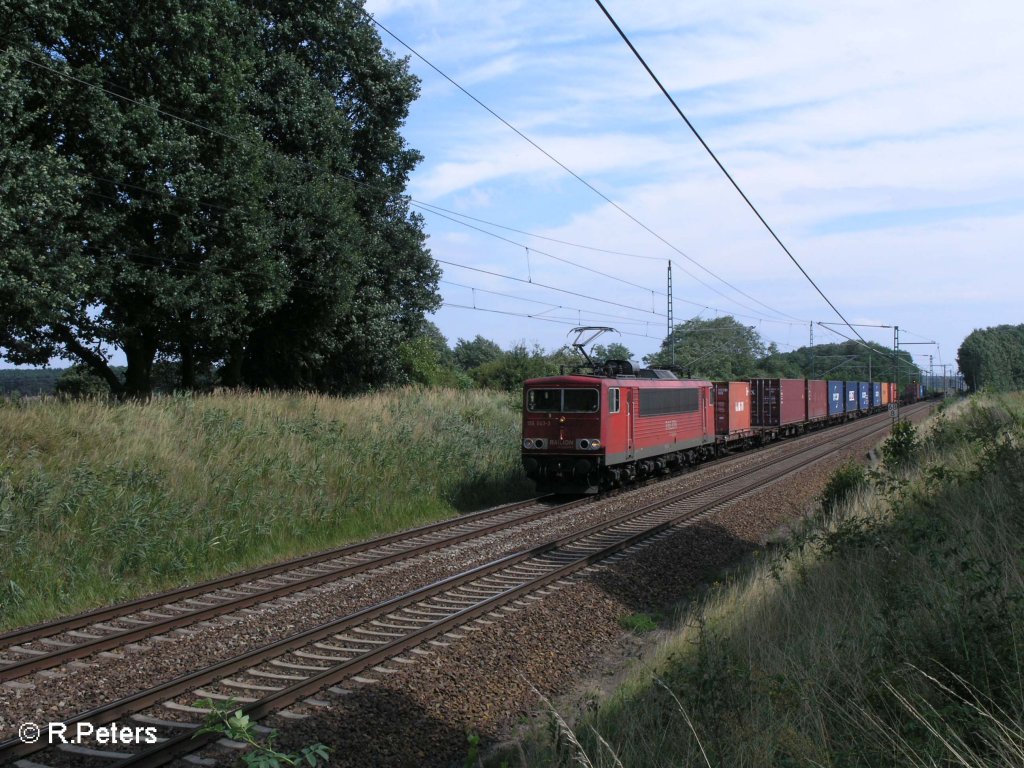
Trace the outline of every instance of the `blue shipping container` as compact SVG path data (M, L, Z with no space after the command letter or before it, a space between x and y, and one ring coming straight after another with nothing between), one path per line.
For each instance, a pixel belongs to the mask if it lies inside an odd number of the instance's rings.
M831 416L844 413L844 404L843 400L844 388L844 382L837 380L828 380L828 414Z
M870 391L871 387L869 382L859 382L859 406L860 410L865 411L869 409L870 405Z
M858 382L847 381L844 385L844 409L846 413L852 413L858 410Z
M882 385L880 382L874 382L871 386L871 406L875 408L882 406L882 395L881 391Z

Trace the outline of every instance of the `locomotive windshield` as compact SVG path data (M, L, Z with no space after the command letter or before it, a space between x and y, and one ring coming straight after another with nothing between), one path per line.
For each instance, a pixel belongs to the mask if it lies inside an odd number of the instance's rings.
M530 412L594 413L599 409L599 392L595 389L529 389L527 395L527 407Z

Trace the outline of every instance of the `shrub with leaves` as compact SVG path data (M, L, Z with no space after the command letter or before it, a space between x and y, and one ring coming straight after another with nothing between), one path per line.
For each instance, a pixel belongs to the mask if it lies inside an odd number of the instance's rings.
M918 449L920 444L916 428L910 421L899 421L893 424L891 435L884 442L881 449L886 468L893 469L906 466L914 456Z
M823 511L830 512L856 492L866 486L867 478L864 468L858 464L850 462L840 467L831 475L824 488L820 500Z
M240 709L235 709L236 701L216 702L211 699L204 699L196 702L195 706L209 711L203 725L194 735L213 733L222 735L232 740L248 744L251 749L241 756L240 763L251 768L284 768L288 766L307 766L314 768L328 763L330 749L322 743L315 743L302 748L299 752L280 752L274 746L278 731L272 729L262 740L256 737L256 724Z

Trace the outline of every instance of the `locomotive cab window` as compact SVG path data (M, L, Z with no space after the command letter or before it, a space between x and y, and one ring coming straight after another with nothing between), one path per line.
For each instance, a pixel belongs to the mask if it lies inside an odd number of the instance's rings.
M595 389L530 389L527 393L527 409L532 412L596 413L599 408L599 392Z
M561 410L561 399L562 391L559 389L532 389L528 391L527 407L529 411L538 412L556 412Z
M608 411L611 415L620 411L620 388L609 388L608 393Z
M599 407L599 394L597 389L565 389L563 399L563 412L578 412L582 413L593 412L597 412Z

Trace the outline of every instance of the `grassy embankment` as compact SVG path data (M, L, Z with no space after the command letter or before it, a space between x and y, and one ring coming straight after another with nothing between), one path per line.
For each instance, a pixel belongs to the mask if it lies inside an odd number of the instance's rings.
M964 404L941 416L905 462L898 444L888 441L883 466L870 473L851 467L833 477L825 498L835 499L788 544L710 590L697 607L678 617L676 632L628 683L570 731L553 716L554 739L540 737L509 762L611 766L751 766L1004 766L1024 763L1024 396L1009 396Z
M0 630L309 551L426 522L531 493L518 468L520 417L516 399L503 393L407 390L344 399L310 395L223 395L156 399L152 403L112 405L100 402L0 402Z

